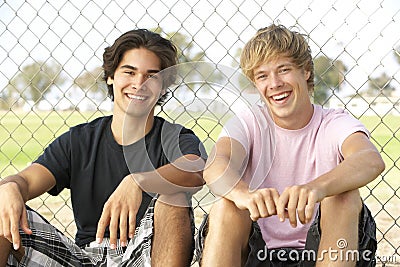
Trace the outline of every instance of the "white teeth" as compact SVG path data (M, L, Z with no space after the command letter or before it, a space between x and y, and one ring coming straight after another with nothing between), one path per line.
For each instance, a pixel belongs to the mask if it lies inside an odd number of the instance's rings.
M277 101L281 100L289 96L289 93L285 92L286 93L281 93L283 94L273 96L272 98Z
M145 100L145 97L141 96L139 96L131 94L127 94L127 96L131 99L141 100Z

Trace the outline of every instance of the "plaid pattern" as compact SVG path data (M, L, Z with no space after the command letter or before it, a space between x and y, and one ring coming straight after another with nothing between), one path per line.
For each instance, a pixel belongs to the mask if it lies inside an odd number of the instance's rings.
M85 248L81 248L48 222L35 211L28 210L28 219L30 227L33 232L32 236L20 231L23 246L25 247L25 255L19 264L11 254L8 260L7 266L26 266L33 267L52 266L56 267L73 266L127 266L140 267L151 266L151 260L150 256L154 222L154 206L157 198L153 198L145 214L135 232L134 238L130 240L127 247L123 248L119 246L115 249L109 249L109 239L105 238L101 245L93 242Z

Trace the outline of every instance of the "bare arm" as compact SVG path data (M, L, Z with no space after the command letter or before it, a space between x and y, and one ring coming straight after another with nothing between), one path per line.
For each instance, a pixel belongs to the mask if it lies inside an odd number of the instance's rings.
M251 220L257 220L258 218L271 216L276 214L276 205L279 195L276 189L270 188L266 188L260 189L250 192L248 184L242 180L243 173L247 162L247 156L244 148L237 140L227 137L223 137L217 141L207 162L207 166L204 172L204 178L212 192L220 196L228 199L235 203L236 206L241 209L249 209Z
M348 191L360 188L372 181L385 169L385 165L381 156L374 145L372 144L364 133L358 132L349 136L343 143L342 148L344 159L338 166L331 171L321 176L310 183L310 185L321 191L324 197L335 195Z
M34 163L23 170L17 174L9 176L4 179L0 181L0 187L11 182L17 184L20 192L25 202L43 194L55 186L56 182L54 177L48 169L43 166L39 164Z
M248 191L248 185L241 181L243 170L243 166L246 160L246 152L242 145L237 141L231 138L223 137L218 140L213 148L207 161L204 173L204 178L211 191L219 196L224 197L232 201L233 195L235 195L235 191Z
M202 176L205 163L203 159L196 155L186 155L179 158L172 163L163 166L153 171L133 174L131 175L133 178L143 191L151 192L161 194L173 194L186 191L195 192L201 189L204 183L203 177Z
M52 188L55 184L55 178L46 168L38 164L33 164L17 174L6 177L4 180L0 181L0 236L3 236L13 243L15 249L19 249L20 244L19 226L27 234L31 234L26 216L25 202L42 194Z

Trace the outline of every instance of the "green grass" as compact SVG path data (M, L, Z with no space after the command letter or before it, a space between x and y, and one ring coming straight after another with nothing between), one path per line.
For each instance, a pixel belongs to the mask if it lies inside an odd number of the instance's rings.
M392 201L396 190L398 195L400 188L400 180L397 178L400 177L400 116L386 116L382 118L375 116L373 117L364 117L360 119L371 133L371 139L379 151L382 157L385 162L386 168L381 177L379 177L372 182L366 187L361 190L363 197L366 197L371 194L383 204ZM370 198L372 202L377 200Z
M2 111L0 114L0 177L2 178L23 168L28 164L36 159L42 152L45 147L58 136L67 131L69 127L91 120L102 115L100 112L92 113L88 113L75 111L63 112L31 112L27 113L19 112L6 112Z
M400 152L400 116L387 116L382 119L378 117L364 117L360 119L365 125L370 132L371 132L372 140L379 149L383 152L388 155L392 155L398 159Z

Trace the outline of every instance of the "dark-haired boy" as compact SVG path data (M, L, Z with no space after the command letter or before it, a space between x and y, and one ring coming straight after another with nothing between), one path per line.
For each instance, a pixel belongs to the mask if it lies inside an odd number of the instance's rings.
M168 88L174 80L174 72L162 72L177 63L177 50L170 41L151 31L140 29L127 32L119 37L112 46L106 48L103 57L104 78L108 86L109 95L114 102L112 116L101 117L91 122L73 127L50 144L39 158L31 165L17 174L5 178L0 185L0 265L4 265L7 260L9 265L45 266L151 266L190 266L193 250L193 216L188 197L203 185L202 170L206 156L202 144L192 131L176 124L172 124L153 114L155 106L162 103ZM67 238L38 214L25 206L25 202L47 192L53 195L59 194L65 188L69 188L77 231L75 243Z

